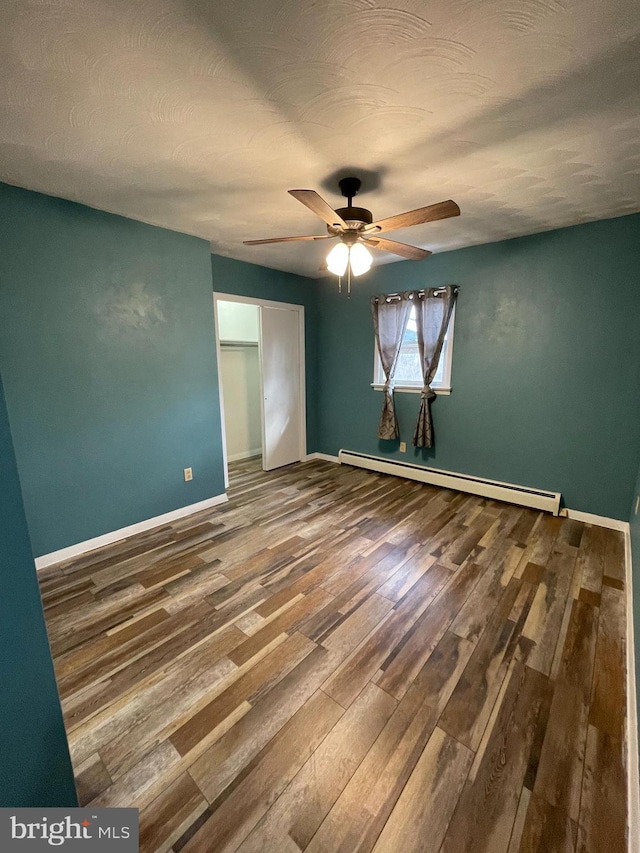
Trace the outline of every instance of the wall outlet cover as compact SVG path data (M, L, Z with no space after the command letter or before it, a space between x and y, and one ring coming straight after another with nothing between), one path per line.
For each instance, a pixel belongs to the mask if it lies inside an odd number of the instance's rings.
M184 482L188 482L193 480L193 474L192 469L193 468L189 467L188 468L184 468Z
M405 453L407 448L406 442L400 442L399 448L400 452Z

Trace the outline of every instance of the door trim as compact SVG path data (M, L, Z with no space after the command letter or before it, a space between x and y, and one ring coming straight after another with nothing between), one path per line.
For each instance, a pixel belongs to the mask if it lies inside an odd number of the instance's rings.
M224 413L224 405L222 385L220 370L220 340L218 318L217 301L235 302L254 305L258 307L265 307L291 310L298 313L298 339L300 363L299 391L300 407L300 422L299 426L300 444L300 459L304 460L307 454L306 421L306 379L305 346L305 310L303 305L254 297L246 297L214 290L213 295L216 350L221 426L225 488L229 487L228 466L228 459Z

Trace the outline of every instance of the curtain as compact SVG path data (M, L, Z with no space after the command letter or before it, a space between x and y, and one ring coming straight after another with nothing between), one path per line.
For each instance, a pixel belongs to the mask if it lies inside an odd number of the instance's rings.
M430 384L436 373L446 332L457 296L457 288L449 285L443 289L438 289L439 296L434 295L434 289L426 290L423 295L416 294L414 299L417 317L417 342L423 377L423 385L419 415L413 438L413 445L417 447L433 447L433 429L430 408L431 402L436 396Z
M383 407L378 428L378 438L392 440L399 438L399 429L393 399L393 378L403 337L412 305L408 292L392 297L383 295L372 298L371 303L376 343L385 377Z

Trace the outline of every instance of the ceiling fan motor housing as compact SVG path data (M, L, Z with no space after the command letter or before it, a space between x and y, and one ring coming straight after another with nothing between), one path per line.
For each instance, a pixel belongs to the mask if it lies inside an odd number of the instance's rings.
M371 211L363 208L349 206L351 207L337 208L336 211L345 222L349 225L353 223L353 227L357 227L360 225L367 225L372 223L373 219Z

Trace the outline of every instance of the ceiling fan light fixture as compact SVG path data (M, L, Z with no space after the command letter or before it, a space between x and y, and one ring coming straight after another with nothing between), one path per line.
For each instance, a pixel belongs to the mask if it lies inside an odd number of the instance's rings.
M345 274L349 260L349 248L344 242L339 242L329 253L326 259L327 269L332 273L338 276L342 276Z
M350 247L349 260L352 274L356 277L366 273L371 267L373 258L371 254L365 246L361 243L355 243Z

